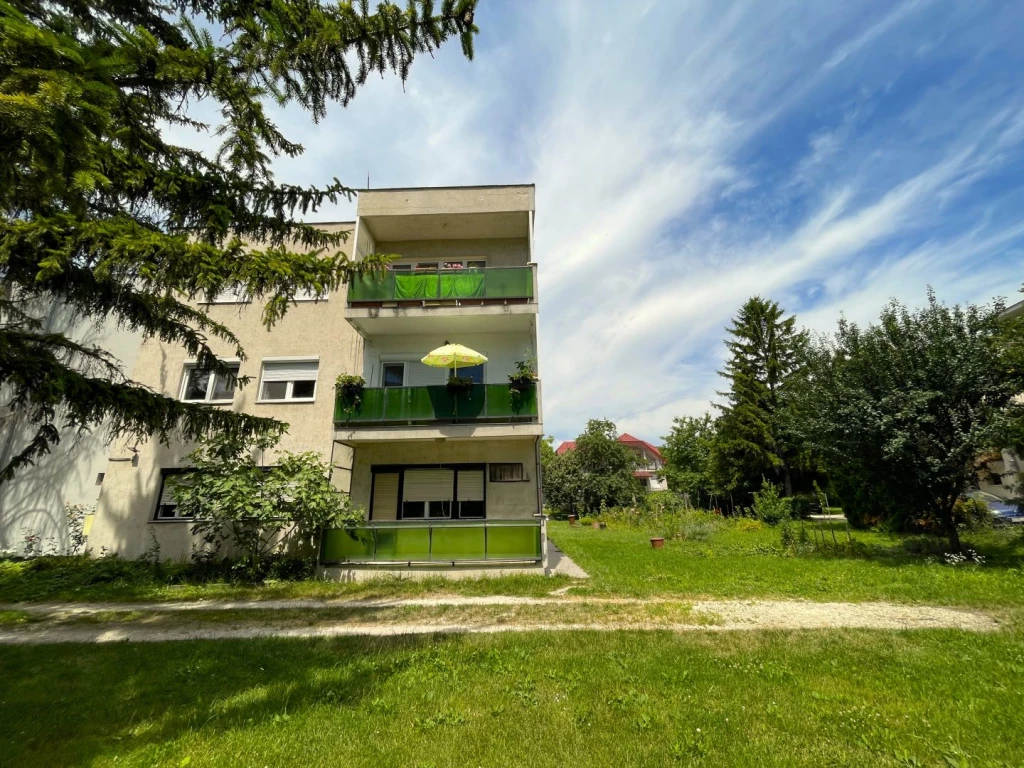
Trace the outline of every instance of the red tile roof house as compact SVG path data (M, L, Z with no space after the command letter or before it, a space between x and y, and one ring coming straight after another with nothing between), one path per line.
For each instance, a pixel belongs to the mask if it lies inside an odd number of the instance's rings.
M663 468L665 463L664 458L657 447L645 441L626 433L619 437L619 441L631 450L638 454L640 460L634 475L643 481L649 491L658 491L667 490L667 480L657 477L657 472ZM565 441L559 445L555 451L557 455L562 455L576 448L575 441Z

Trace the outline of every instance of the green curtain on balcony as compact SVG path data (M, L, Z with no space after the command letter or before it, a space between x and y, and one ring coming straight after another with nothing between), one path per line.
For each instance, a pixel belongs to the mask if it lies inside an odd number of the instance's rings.
M473 270L471 271L443 272L440 277L441 283L441 296L446 299L479 298L484 297L484 285L485 277L482 271Z
M395 300L421 300L438 298L438 273L405 274L397 273L394 276L395 284Z

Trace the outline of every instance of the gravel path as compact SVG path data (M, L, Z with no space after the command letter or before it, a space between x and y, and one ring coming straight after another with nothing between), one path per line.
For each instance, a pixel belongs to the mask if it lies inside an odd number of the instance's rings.
M995 616L978 610L885 603L826 603L806 601L743 600L710 600L700 601L575 598L479 597L453 597L383 600L338 600L208 601L165 603L58 604L10 606L6 608L35 614L41 621L0 630L0 644L101 643L110 642L159 642L203 639L302 638L350 636L389 636L427 634L592 630L679 631L713 632L776 629L790 630L811 629L858 628L895 630L945 628L979 632L999 630L1001 624ZM230 610L310 610L340 608L367 609L456 606L570 606L577 609L589 605L652 605L658 602L690 607L694 617L706 617L714 623L666 624L604 617L600 621L563 623L529 621L528 612L514 622L498 623L484 619L453 623L451 615L406 622L376 623L369 621L325 621L304 626L275 625L272 621L213 624L190 623L184 613L178 626L147 627L144 622L47 625L47 620L107 612L139 611L165 615L191 611Z

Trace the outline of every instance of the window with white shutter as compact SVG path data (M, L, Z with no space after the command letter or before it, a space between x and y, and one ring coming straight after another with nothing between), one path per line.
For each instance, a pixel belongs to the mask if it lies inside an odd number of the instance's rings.
M484 492L484 469L459 469L457 471L457 509L459 518L481 518L485 517Z
M400 472L381 472L373 474L373 495L371 509L371 520L395 520L397 515Z
M411 469L404 472L403 491L403 517L451 517L451 505L454 487L454 471L450 469Z
M318 372L318 360L293 360L283 361L263 362L259 396L260 402L288 401L314 402Z

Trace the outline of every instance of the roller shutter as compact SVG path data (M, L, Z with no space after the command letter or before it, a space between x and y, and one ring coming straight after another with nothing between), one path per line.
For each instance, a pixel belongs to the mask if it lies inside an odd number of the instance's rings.
M414 469L405 471L404 482L403 500L416 502L435 501L448 501L452 500L454 482L454 471L450 469Z
M371 518L375 520L392 520L396 519L398 503L399 473L374 473L373 500L372 498Z
M458 475L458 501L484 501L484 475L483 470L459 470Z
M289 381L316 381L318 371L318 361L292 361L264 363L263 370L263 382Z

